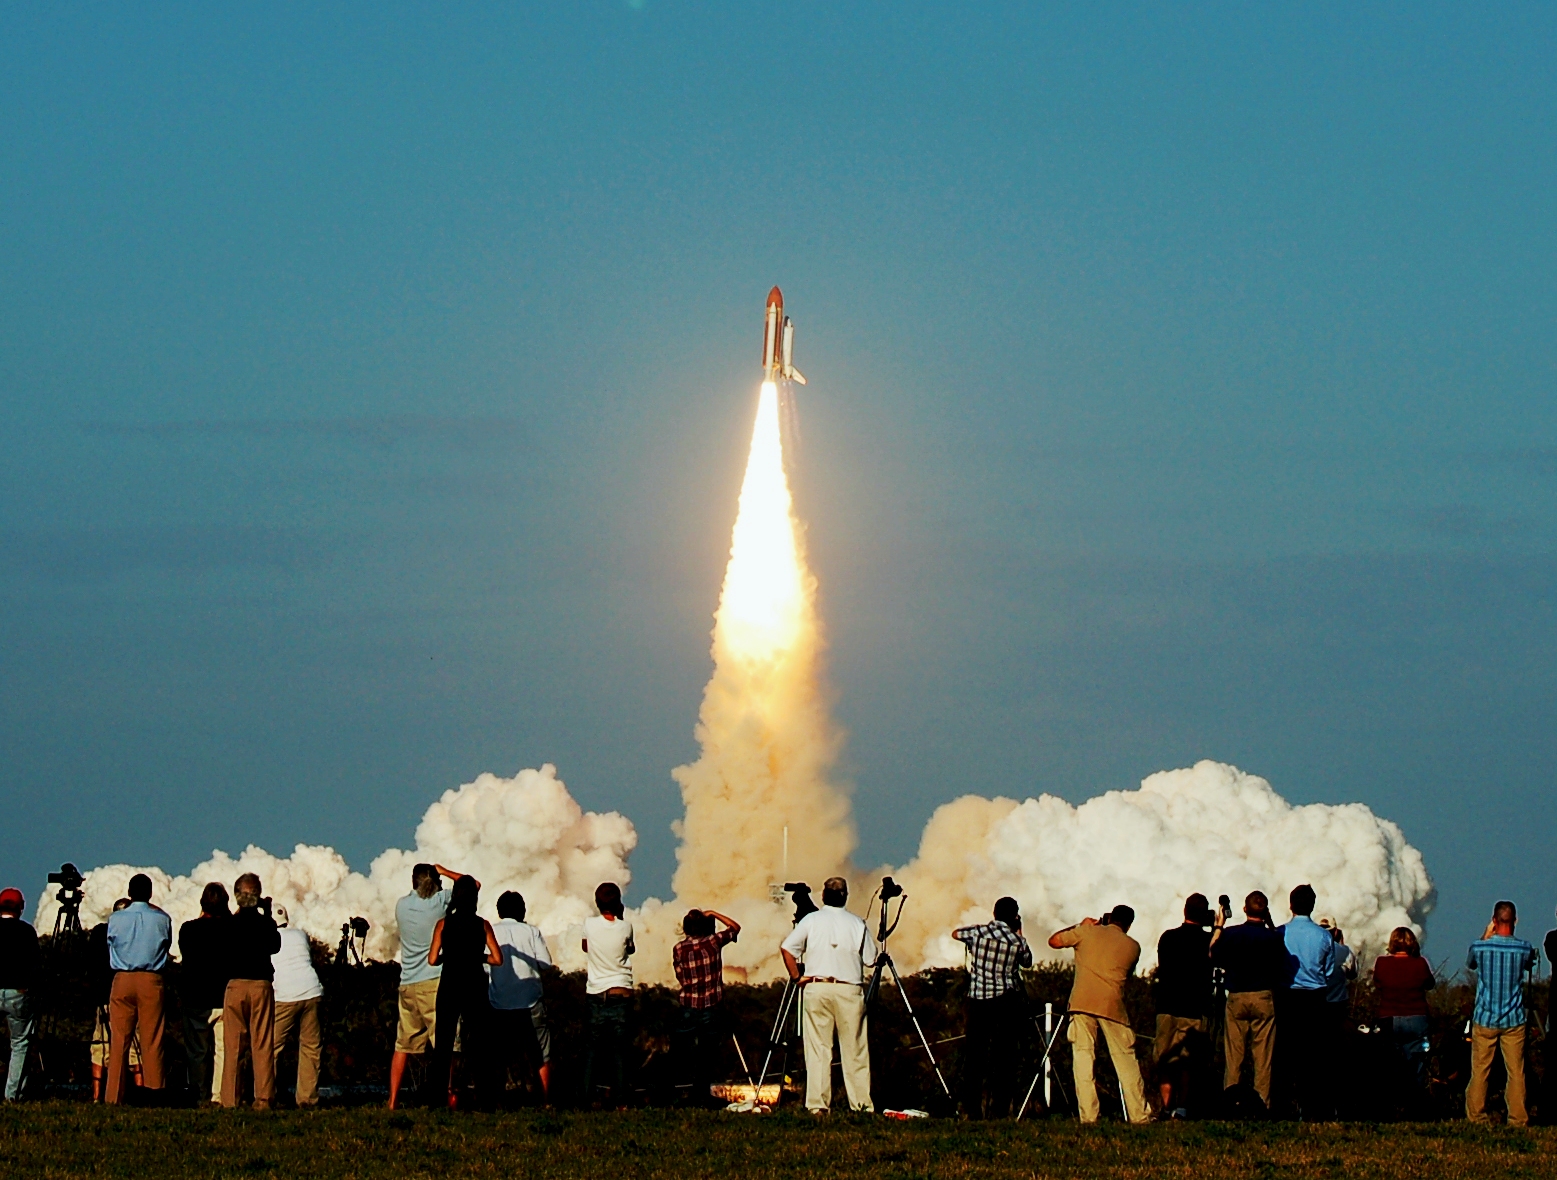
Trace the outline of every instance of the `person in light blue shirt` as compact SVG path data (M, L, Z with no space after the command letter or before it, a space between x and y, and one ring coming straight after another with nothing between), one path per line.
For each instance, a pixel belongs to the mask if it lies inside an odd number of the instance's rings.
M110 1050L106 1102L121 1103L125 1098L131 1037L138 1036L141 1053L142 1086L157 1092L165 1087L162 1042L165 1026L165 1008L162 972L167 968L173 933L171 917L150 903L153 887L148 875L137 873L130 879L127 891L131 904L111 914L107 924L109 963L114 972L109 1004Z
M388 1107L394 1110L410 1056L428 1053L435 1033L436 1003L441 967L428 962L434 929L447 912L450 895L443 887L443 875L456 882L463 875L438 864L418 863L412 868L412 891L397 902L396 915L400 949L401 974L398 992L398 1016L396 1040L391 1063Z
M1332 1020L1327 1000L1336 963L1336 947L1331 933L1313 921L1312 914L1317 900L1312 885L1302 884L1292 890L1288 902L1293 917L1282 929L1290 976L1289 991L1277 1021L1283 1024L1283 1043L1291 1047L1296 1097L1302 1118L1309 1121L1333 1119L1335 1111L1332 1087L1328 1083L1328 1067L1334 1056Z
M1524 979L1537 960L1534 946L1513 936L1518 914L1512 901L1498 901L1482 939L1471 944L1466 966L1477 975L1477 988L1472 1017L1471 1042L1471 1077L1466 1090L1466 1119L1477 1124L1491 1122L1485 1107L1493 1057L1501 1050L1506 1073L1505 1100L1508 1126L1527 1126L1528 1118L1525 1102L1524 1050L1526 1041Z

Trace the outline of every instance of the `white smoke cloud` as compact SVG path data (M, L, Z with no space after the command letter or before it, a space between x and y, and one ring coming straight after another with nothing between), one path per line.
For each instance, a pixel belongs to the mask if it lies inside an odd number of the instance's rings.
M987 920L994 900L1009 893L1021 903L1025 929L1037 955L1062 958L1044 945L1049 933L1123 902L1138 914L1132 933L1143 946L1142 970L1154 963L1156 935L1182 921L1182 901L1189 893L1230 894L1237 910L1245 893L1258 889L1270 896L1273 913L1281 922L1289 889L1310 882L1320 896L1316 914L1333 915L1360 956L1381 951L1396 926L1411 926L1419 935L1436 893L1419 852L1407 843L1399 827L1361 804L1292 806L1266 780L1220 763L1203 761L1191 768L1160 772L1145 779L1138 791L1111 791L1076 806L1048 794L1022 802L966 796L940 807L927 824L916 859L895 872L912 896L894 943L904 966L949 966L963 963L963 948L948 937L953 926Z
M583 965L576 929L593 910L592 893L599 881L614 880L625 888L631 878L627 860L638 839L632 823L621 814L585 812L574 800L550 763L505 779L488 773L444 795L427 809L415 833L415 850L389 849L374 859L367 875L353 871L332 847L299 845L284 859L251 844L237 858L219 850L187 875L173 876L159 868L114 864L87 872L82 919L88 925L104 920L134 872L145 872L154 882L154 898L178 923L198 915L200 893L207 882L221 881L229 890L240 873L257 872L267 894L286 906L292 924L319 939L334 943L343 924L357 914L370 920L369 955L390 959L398 950L394 903L409 891L412 865L421 861L440 863L481 880L483 911L493 912L498 894L511 888L525 895L531 919L548 935L554 955L566 970ZM36 914L39 925L51 929L58 906L51 890L43 895Z

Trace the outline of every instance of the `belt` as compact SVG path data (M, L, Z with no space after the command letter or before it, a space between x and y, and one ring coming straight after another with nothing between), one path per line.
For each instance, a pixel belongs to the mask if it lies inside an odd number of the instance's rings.
M863 986L863 982L856 980L844 980L833 977L813 976L808 976L809 981L813 983L817 983L840 984L848 986Z

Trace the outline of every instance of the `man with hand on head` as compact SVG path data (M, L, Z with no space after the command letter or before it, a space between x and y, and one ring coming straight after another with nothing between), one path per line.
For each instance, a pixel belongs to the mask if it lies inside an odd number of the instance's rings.
M1079 1117L1083 1123L1096 1123L1101 1113L1094 1077L1095 1046L1099 1031L1103 1032L1120 1084L1128 1120L1134 1125L1149 1122L1143 1081L1135 1053L1135 1033L1123 1000L1123 987L1139 960L1141 948L1127 933L1135 918L1132 907L1119 904L1101 921L1089 917L1050 936L1049 945L1053 949L1075 948L1075 977L1068 1005L1070 1021L1067 1037L1072 1046L1074 1079Z
M10 1057L4 1095L6 1102L17 1102L22 1096L29 1051L37 1021L31 995L37 979L40 960L39 944L34 927L21 918L25 903L22 892L14 887L0 891L0 1017L4 1017L10 1041Z
M272 955L274 997L275 1003L273 1054L278 1065L284 1050L295 1034L298 1046L298 1070L294 1095L297 1107L307 1109L318 1105L318 1083L322 1045L320 1015L322 984L313 965L311 947L307 933L289 927L289 916L284 906L278 904L273 907L273 918L279 930L280 949Z
M1471 1030L1471 1076L1466 1093L1466 1118L1473 1123L1490 1123L1485 1107L1493 1057L1501 1050L1506 1076L1504 1099L1509 1126L1528 1126L1525 1098L1524 1052L1526 1039L1526 1013L1523 987L1525 975L1536 965L1536 951L1531 944L1514 936L1517 914L1514 902L1498 901L1482 939L1471 944L1466 966L1478 975Z
M1249 892L1244 903L1245 923L1228 927L1220 910L1215 916L1211 944L1211 963L1225 972L1225 1055L1224 1092L1239 1086L1246 1053L1253 1058L1254 1088L1268 1113L1271 1104L1272 1066L1276 1036L1276 993L1288 983L1287 955L1283 936L1270 921L1268 898L1261 891Z
M781 945L781 954L789 976L804 988L802 996L804 1050L807 1070L806 1105L808 1112L819 1115L829 1112L832 1099L832 1048L836 1033L847 1096L851 1110L873 1113L867 1023L863 992L865 968L874 964L879 949L864 922L844 908L849 894L846 880L837 876L824 881L822 908L801 918Z
M992 922L953 930L952 938L967 945L969 957L969 984L961 1074L962 1104L965 1116L975 1120L985 1116L984 1093L987 1082L990 1117L1008 1116L1016 1087L1015 1068L1026 1015L1026 997L1019 971L1033 964L1032 952L1022 932L1018 902L1012 897L1001 897L994 905Z
M722 948L737 939L741 925L716 911L691 909L681 922L684 938L673 947L673 965L680 988L680 1011L673 1047L682 1084L690 1084L696 1104L707 1104L716 1061L714 1055L722 1030ZM716 922L724 926L716 930Z
M282 948L279 932L268 910L268 900L261 897L262 886L257 874L244 873L235 880L233 893L238 912L225 922L227 983L224 995L223 1027L225 1041L221 1100L225 1109L237 1106L242 1050L247 1041L252 1065L254 1110L270 1110L274 1095L274 1031L275 1009L272 956Z
M150 904L153 888L149 875L137 873L128 882L129 905L111 915L106 926L109 960L114 973L109 1005L110 1051L106 1102L119 1104L124 1099L132 1033L138 1033L142 1065L142 1086L154 1092L164 1088L164 1061L162 1043L165 1027L165 1005L162 973L166 970L173 936L172 920L163 910Z
M427 1054L432 1046L436 1022L436 1005L441 967L428 962L433 932L448 910L449 894L442 886L442 875L457 881L462 875L438 864L416 863L412 870L412 891L397 901L396 913L401 971L397 996L398 1004L397 1032L390 1068L388 1109L398 1108L399 1093L410 1057Z

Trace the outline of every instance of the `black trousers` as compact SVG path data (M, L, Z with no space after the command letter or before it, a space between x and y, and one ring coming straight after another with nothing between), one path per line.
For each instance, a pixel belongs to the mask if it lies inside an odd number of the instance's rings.
M494 1097L493 1063L497 1058L487 981L484 973L469 979L454 977L446 970L439 982L436 1003L436 1016L431 1063L430 1089L435 1097L449 1081L455 1041L458 1035L462 1057L475 1081L480 1099L485 1103Z
M1336 1059L1334 1014L1323 990L1306 990L1294 988L1286 992L1285 1003L1278 1013L1279 1049L1288 1061L1290 1091L1305 1121L1322 1121L1334 1119L1336 1108L1332 1070Z
M1014 989L997 998L967 1001L965 1039L961 1057L960 1085L963 1110L971 1118L1003 1118L1010 1114L1018 1082L1017 1070L1020 1060L1020 1047L1027 1019L1026 997L1020 990Z

